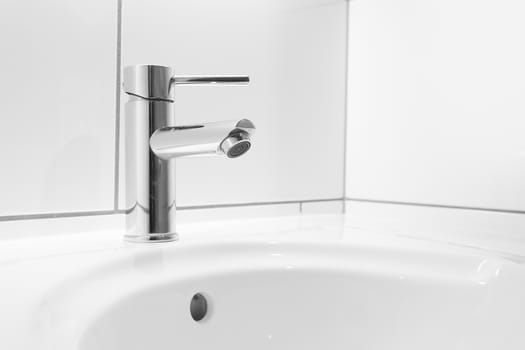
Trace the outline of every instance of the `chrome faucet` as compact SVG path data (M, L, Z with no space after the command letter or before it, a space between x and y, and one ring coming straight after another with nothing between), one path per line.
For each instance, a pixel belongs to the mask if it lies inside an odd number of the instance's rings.
M162 242L178 240L175 230L176 205L175 200L175 167L174 158L201 155L225 155L230 158L239 157L249 150L251 145L251 136L255 130L254 124L249 119L182 126L175 126L174 103L174 89L176 85L203 84L224 84L245 85L250 81L248 76L174 76L171 67L148 65L125 67L123 78L123 87L129 98L125 105L125 123L126 215L126 240L136 242Z

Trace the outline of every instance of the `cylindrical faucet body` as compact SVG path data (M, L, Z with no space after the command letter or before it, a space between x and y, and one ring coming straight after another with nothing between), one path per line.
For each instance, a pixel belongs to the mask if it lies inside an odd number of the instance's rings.
M173 90L170 83L172 72L169 67L151 66L135 66L126 68L124 72L124 87L130 98L126 103L124 112L125 118L123 122L125 126L126 210L126 239L130 241L142 241L147 242L176 240L175 225L176 206L175 201L175 159L163 160L156 156L150 149L150 137L156 130L175 125Z
M157 129L174 125L174 110L173 102L149 100L133 96L125 105L125 139L126 149L125 153L126 169L126 224L128 240L154 240L165 241L169 239L176 239L175 230L175 159L163 160L156 156L150 149L150 137Z

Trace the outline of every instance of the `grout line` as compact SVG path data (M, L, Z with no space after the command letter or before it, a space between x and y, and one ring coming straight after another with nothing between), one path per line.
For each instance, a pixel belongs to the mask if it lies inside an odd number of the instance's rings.
M303 210L303 202L301 202L303 201L299 202L299 213L302 214Z
M110 215L117 214L121 214L125 211L111 210L107 210L103 211L96 211L74 212L68 212L45 214L34 214L18 215L0 216L0 222L11 221L31 220L42 219L67 218L79 217L94 216Z
M122 32L122 0L117 0L117 32L116 65L116 83L115 100L116 104L115 109L115 157L114 180L114 210L118 210L119 192L119 181L120 145L120 112L121 80L121 54Z
M396 205L415 206L448 209L471 210L476 211L493 212L497 213L518 214L525 214L525 211L518 210L514 210L491 208L478 207L462 206L449 205L426 203L409 202L399 201L379 200L359 198L355 198L347 197L346 200L348 201L363 202L367 203L388 204Z
M285 201L263 202L255 202L228 204L199 205L191 206L185 206L177 207L177 210L191 210L204 209L227 208L247 206L281 205L286 204L299 204L301 211L303 203L329 202L336 201L350 201L370 203L398 205L414 206L429 207L447 209L452 209L469 210L490 212L514 214L525 214L525 211L515 210L462 206L445 205L425 203L394 201L357 198L345 197L347 198L338 198L316 199L307 200ZM113 215L124 214L126 210L104 210L100 211L68 212L41 214L12 215L4 216L0 216L0 222L13 221L43 219L66 218L93 216Z
M343 145L343 194L342 192L343 199L346 195L347 187L347 183L346 179L347 175L347 151L348 141L347 143L348 135L348 116L349 94L349 42L350 34L349 36L350 24L349 25L350 17L350 12L349 0L346 3L346 38L345 43L346 49L345 72L345 94L344 115L343 136L344 134ZM346 213L346 201L343 200L342 209L343 214Z
M178 206L176 210L186 210L207 209L226 208L248 206L258 206L273 205L296 204L300 204L301 208L303 203L327 202L332 201L344 201L344 198L329 198L325 199L300 200L289 201L285 201L263 202L252 202L229 204L218 204L206 205L184 206Z
M185 206L177 207L177 210L193 210L204 209L229 208L247 206L281 205L288 204L299 204L301 210L304 203L328 202L337 201L350 201L370 203L398 205L413 206L429 207L447 209L452 209L469 210L490 212L514 214L525 214L525 211L477 207L461 206L445 205L425 203L379 200L347 197L345 198L338 198L316 199L307 200L285 201L263 202L253 202L229 204L198 205L192 206ZM124 214L126 210L104 210L100 211L68 212L41 214L34 214L16 215L0 216L0 222L26 220L64 218L110 215Z
M35 214L10 215L4 216L0 216L0 222L28 220L64 218L68 218L92 216L113 215L125 214L127 210L102 210L100 211L63 212L57 213ZM224 204L203 205L187 206L183 206L177 207L177 210L192 210L205 209L226 208L230 208L248 206L282 205L287 204L299 204L302 209L302 203L330 202L331 201L344 201L344 198L328 198L326 199L314 199L308 200L286 201L262 202L250 202L246 203Z

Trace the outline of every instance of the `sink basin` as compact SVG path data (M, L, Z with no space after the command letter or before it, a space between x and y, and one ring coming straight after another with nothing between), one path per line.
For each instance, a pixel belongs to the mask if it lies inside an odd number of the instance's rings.
M525 322L524 287L515 283L524 278L523 270L509 267L502 261L473 257L413 252L323 244L277 243L226 243L221 244L185 246L136 254L128 263L134 266L133 273L127 272L125 264L110 267L104 279L78 285L68 299L60 293L59 307L70 312L63 315L63 324L56 324L59 334L75 334L71 320L80 317L77 348L84 350L195 349L319 349L328 347L332 349L471 349L524 348L525 336L521 331ZM193 321L189 304L196 293L201 293L207 300L208 312L200 322Z
M305 229L304 223L290 234L259 235L255 238L227 238L220 240L192 240L153 245L128 245L42 259L32 271L59 268L68 270L31 297L26 305L31 316L17 331L32 332L23 344L14 336L9 349L102 350L227 349L232 350L283 349L525 349L525 269L520 261L473 249L453 248L432 243L389 238L370 240L371 235L350 235L345 228L336 236L322 238L323 230L316 226ZM190 308L193 297L199 293L206 302L206 310L200 309L200 320L195 320Z

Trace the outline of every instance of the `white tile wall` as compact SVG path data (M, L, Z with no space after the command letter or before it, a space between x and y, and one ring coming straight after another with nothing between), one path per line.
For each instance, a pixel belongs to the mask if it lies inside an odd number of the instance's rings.
M0 145L1 170L0 175L0 216L26 214L99 210L112 209L114 188L113 174L114 148L117 5L116 1L98 0L24 0L3 0L0 5Z
M341 0L220 0L153 0L146 2L139 0L125 0L123 4L123 65L148 63L174 66L178 74L249 74L253 82L247 87L179 87L176 93L176 113L179 124L247 117L252 119L258 128L254 146L251 151L239 159L211 158L185 159L177 161L177 187L178 205L187 206L209 204L282 201L308 199L341 198L343 194L344 109L345 97L346 2Z
M515 210L525 210L525 52L523 41L525 30L525 3L517 0L492 1L488 0L356 0L350 2L350 43L347 193L348 197Z
M7 0L0 5L1 79L0 87L0 156L3 171L0 175L0 219L5 220L53 216L57 213L92 212L108 213L114 211L115 181L115 128L117 105L118 6L122 3L122 65L144 63L174 65L180 74L250 74L253 83L248 87L180 89L177 93L177 116L179 124L248 117L256 123L258 130L253 150L241 159L193 159L178 161L178 204L182 206L275 202L339 198L343 196L344 131L346 23L346 2L338 0L229 0L220 1L198 0L149 1L129 0L94 1L74 0L19 1ZM291 204L295 213L300 204L296 202Z

